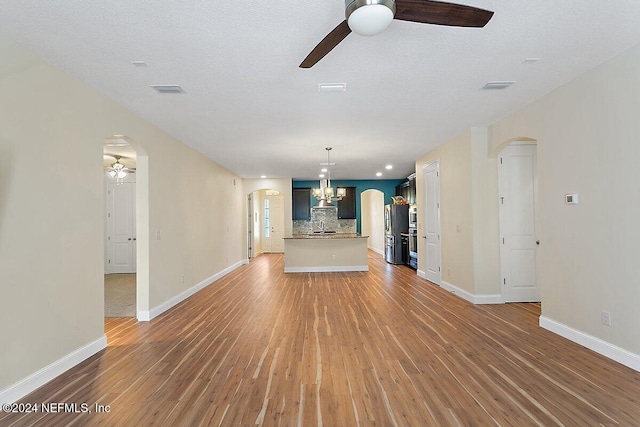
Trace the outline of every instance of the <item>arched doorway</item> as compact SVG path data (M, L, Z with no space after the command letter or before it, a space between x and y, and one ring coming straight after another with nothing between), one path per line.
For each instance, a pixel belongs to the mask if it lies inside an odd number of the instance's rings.
M374 189L370 189L361 192L361 231L362 235L369 235L368 248L384 257L384 192Z
M255 191L248 195L247 200L249 214L248 217L248 258L252 258L263 253L279 253L284 252L284 244L283 239L285 233L284 197L279 190L269 189L264 189Z
M149 306L149 260L148 205L148 159L144 151L135 141L123 135L114 135L103 140L105 191L105 269L105 317L135 317L139 320L148 320ZM118 173L120 168L123 173Z

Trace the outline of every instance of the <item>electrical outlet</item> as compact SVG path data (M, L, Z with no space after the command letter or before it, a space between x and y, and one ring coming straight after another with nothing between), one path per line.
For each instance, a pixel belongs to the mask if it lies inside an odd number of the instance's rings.
M602 311L601 314L601 323L606 326L611 326L611 316L610 312L604 311Z

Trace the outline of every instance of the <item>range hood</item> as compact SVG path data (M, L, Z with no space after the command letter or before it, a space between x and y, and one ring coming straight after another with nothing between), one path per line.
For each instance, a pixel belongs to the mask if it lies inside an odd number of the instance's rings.
M337 210L337 206L333 205L330 201L329 203L326 199L321 199L318 204L318 205L313 206L312 209L315 208L325 209L328 208L336 208Z

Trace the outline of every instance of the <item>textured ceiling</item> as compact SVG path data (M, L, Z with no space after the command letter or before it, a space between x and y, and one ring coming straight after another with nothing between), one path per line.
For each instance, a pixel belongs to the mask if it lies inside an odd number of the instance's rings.
M491 22L483 29L456 28L394 21L387 31L375 37L349 36L311 70L297 67L316 44L344 18L344 0L229 1L127 0L0 0L0 32L29 48L51 64L69 72L130 110L242 177L315 179L326 156L325 146L332 146L332 179L375 179L375 172L383 171L383 178L400 178L412 173L415 159L468 127L488 125L640 42L640 1L632 0L605 1L599 0L468 0L463 3L496 12ZM318 93L317 83L347 83L346 93ZM158 94L150 85L181 85L186 93L174 95ZM508 80L517 82L507 90L480 90L487 81ZM136 60L146 61L146 68L132 65ZM383 168L388 162L395 166L391 173ZM528 57L541 58L538 62L524 63Z

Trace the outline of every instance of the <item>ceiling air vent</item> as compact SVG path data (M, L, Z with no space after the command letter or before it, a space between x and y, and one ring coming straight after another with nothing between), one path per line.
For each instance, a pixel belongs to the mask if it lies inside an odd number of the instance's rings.
M488 90L501 89L505 89L515 83L514 81L492 81L487 83L486 83L483 88L484 89Z
M347 87L346 83L322 83L318 84L318 91L321 92L346 92L347 88Z
M178 85L152 85L151 87L158 91L160 93L167 94L184 93L184 90Z

